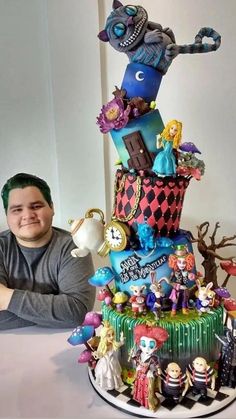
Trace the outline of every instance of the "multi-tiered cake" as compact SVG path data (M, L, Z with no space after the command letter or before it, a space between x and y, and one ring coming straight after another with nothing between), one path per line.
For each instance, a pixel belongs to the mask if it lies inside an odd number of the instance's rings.
M82 256L91 249L102 256L109 254L111 266L98 269L89 282L99 288L98 297L102 302L102 314L103 326L99 337L95 330L102 320L98 315L89 313L83 325L74 330L69 340L72 345L84 343L87 347L79 361L88 361L91 368L90 376L96 390L110 402L117 406L121 400L121 408L138 415L153 416L158 407L158 417L171 417L170 411L176 406L181 417L190 417L205 413L204 406L214 401L214 397L231 400L230 393L219 391L220 384L232 386L236 373L228 368L233 379L222 380L218 371L218 387L215 388L216 364L223 365L225 353L219 358L222 342L236 365L232 349L235 341L231 331L224 328L224 312L223 299L229 296L225 287L217 287L214 248L205 246L205 276L196 270L192 241L197 241L201 252L209 225L205 222L199 227L198 238L194 240L191 233L180 228L181 213L186 190L192 178L200 180L205 168L203 161L197 157L200 152L195 144L183 140L182 123L175 118L164 124L156 104L156 100L161 81L172 61L178 54L208 52L216 50L220 45L220 35L211 28L202 28L197 35L193 44L180 46L176 44L174 34L170 29L149 21L146 10L140 6L124 6L118 1L113 1L113 10L108 18L104 29L99 34L100 40L109 42L115 49L128 55L130 62L127 67L120 88L116 87L113 93L114 97L109 103L103 106L97 120L102 133L110 133L119 156L114 185L114 206L110 221L105 222L102 210L90 209L84 219L74 222L72 226L72 234L78 249L74 250L73 256ZM231 338L231 352L226 343L225 330ZM201 43L204 36L212 38L214 43ZM229 261L230 268L235 269L234 262ZM124 398L114 399L122 393ZM140 405L149 410L139 410ZM201 402L204 410L198 410ZM99 214L99 221L94 215ZM119 353L119 359L114 355Z

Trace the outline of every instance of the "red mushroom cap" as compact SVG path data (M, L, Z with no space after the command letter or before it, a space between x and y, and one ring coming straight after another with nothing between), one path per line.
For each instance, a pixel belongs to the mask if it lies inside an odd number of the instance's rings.
M236 300L232 298L230 298L225 300L224 301L224 306L227 311L236 311Z
M220 264L221 268L227 272L229 274L233 276L236 276L236 261L226 260L228 261L224 261L220 262Z
M110 295L109 291L107 289L103 288L100 290L99 291L97 296L97 300L102 301L104 301L106 297L109 297Z

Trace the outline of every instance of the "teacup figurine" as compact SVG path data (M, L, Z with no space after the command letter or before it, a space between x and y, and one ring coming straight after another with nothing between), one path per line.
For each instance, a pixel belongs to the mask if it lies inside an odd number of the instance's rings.
M68 221L71 225L71 234L74 242L77 247L71 251L72 257L83 257L89 254L89 252L95 252L100 254L102 251L104 240L104 216L103 212L99 209L94 208L87 211L84 218L73 220L75 221ZM99 215L100 219L94 218L93 216L95 212Z

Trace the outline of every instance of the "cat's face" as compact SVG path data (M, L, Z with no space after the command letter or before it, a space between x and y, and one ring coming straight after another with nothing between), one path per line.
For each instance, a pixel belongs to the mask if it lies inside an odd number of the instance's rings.
M104 41L109 41L112 46L117 50L121 52L126 52L133 49L138 43L142 41L148 24L148 16L146 11L143 7L139 6L134 6L130 5L126 6L121 5L113 10L108 18L106 22L106 26L104 31L100 32L99 38Z

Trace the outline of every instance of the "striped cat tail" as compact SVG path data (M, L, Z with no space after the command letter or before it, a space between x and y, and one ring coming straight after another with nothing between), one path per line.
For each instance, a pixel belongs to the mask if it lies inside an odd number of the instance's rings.
M203 27L205 28L201 28L195 38L195 42L192 44L186 45L182 45L178 46L178 53L181 54L186 54L205 53L215 51L220 47L221 43L221 38L220 34L213 29L208 27ZM202 39L205 37L210 38L212 38L214 42L212 44L208 43L202 43Z

